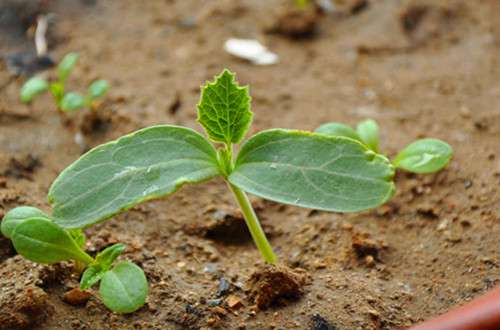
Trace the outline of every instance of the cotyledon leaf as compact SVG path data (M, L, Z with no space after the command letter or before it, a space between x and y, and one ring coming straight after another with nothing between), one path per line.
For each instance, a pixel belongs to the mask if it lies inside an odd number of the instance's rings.
M394 169L386 158L371 151L361 143L345 137L332 137L321 134L290 130L274 129L256 134L243 145L237 158L234 170L228 178L231 183L248 192L270 200L310 208L330 211L351 212L372 208L384 203L393 195L395 189L393 181Z
M3 218L0 224L0 229L2 233L5 237L10 238L12 235L16 227L21 223L31 218L36 217L46 218L50 220L46 214L42 211L37 208L29 206L21 206L13 209L8 212Z
M183 184L204 181L219 174L216 152L212 145L198 133L188 128L166 125L160 125L143 129L114 141L97 147L85 154L61 173L49 190L49 201L53 207L53 220L64 228L83 228L104 220L143 201L163 197L174 192Z
M87 263L92 262L92 258L82 251L70 236L68 232L48 219L43 217L33 217L19 224L14 231L11 238L16 251L21 255L27 259L35 262L48 264L75 259Z
M120 263L110 271L106 272L102 278L99 291L104 304L113 311L119 313L130 313L135 311L144 305L148 292L148 285L146 277L142 269L133 263L124 261Z

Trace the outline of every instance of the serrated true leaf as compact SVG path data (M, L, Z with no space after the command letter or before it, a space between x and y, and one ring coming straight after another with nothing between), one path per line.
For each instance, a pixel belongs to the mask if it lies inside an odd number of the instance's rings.
M64 82L67 78L76 64L78 60L79 56L77 53L69 53L62 59L58 66L58 71L59 81Z
M191 129L176 126L162 125L143 129L109 143L98 146L85 154L61 173L49 190L49 201L53 207L53 217L55 222L66 228L83 228L104 220L143 201L163 197L174 192L184 184L204 181L219 174L216 152L212 145L198 133Z
M251 123L253 115L250 109L250 98L247 86L243 87L239 86L235 80L235 75L226 69L212 82L208 82L202 89L200 102L198 104L198 121L203 127L211 140L228 144L235 143L239 143L245 135Z
M393 167L385 157L377 155L358 142L344 137L332 137L321 134L290 130L274 129L256 134L245 143L239 153L234 170L229 177L229 181L240 188L258 196L275 201L310 208L332 211L347 212L364 210L378 206L388 200L394 194L394 185L392 181L394 173Z
M34 207L26 206L21 206L13 209L8 212L3 218L1 224L1 232L5 237L10 238L12 235L16 227L21 223L29 219L34 217L45 218L50 220L48 216L42 211Z
M25 258L32 261L40 263L49 264L63 261L74 260L78 260L85 263L92 262L92 258L82 251L66 231L56 224L45 218L35 217L26 220L19 224L15 229L12 235L11 239L17 252Z
M88 93L88 98L91 102L92 101L100 97L101 97L107 93L109 89L109 83L105 80L96 80L89 86Z
M356 130L361 139L369 148L375 152L379 152L379 127L377 122L371 119L366 120L361 122L357 125Z
M144 305L148 292L148 285L146 277L142 269L130 262L122 262L111 270L106 272L102 278L99 291L104 304L113 311L119 313L130 313L135 311Z
M355 130L347 125L340 123L332 122L321 125L314 131L317 133L323 134L331 136L342 136L346 137L351 138L358 141L363 142L361 138Z
M428 138L415 141L404 148L396 157L393 162L394 166L416 173L430 173L437 172L448 164L452 156L452 149L450 145L440 140Z
M80 109L84 107L86 103L85 102L85 98L81 95L77 93L73 92L68 92L70 93L65 94L61 102L61 109L64 111L72 111Z
M22 102L27 103L31 102L34 97L48 90L49 86L48 82L44 79L36 77L34 77L26 81L21 90L20 96Z

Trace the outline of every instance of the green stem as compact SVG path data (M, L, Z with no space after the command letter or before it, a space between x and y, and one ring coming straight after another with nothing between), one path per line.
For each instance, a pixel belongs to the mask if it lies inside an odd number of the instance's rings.
M270 244L267 239L265 234L255 213L247 196L244 191L228 182L229 187L233 193L240 207L243 214L252 237L260 252L266 262L272 264L276 264L277 258Z

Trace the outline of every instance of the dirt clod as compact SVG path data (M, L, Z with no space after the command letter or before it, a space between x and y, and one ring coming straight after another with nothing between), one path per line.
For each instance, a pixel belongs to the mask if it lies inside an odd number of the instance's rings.
M317 24L320 17L315 8L305 10L299 9L290 9L281 13L276 19L275 23L265 30L269 33L277 33L294 39L309 38L315 35L317 31Z
M82 291L78 288L73 288L65 293L63 296L63 300L68 303L72 305L82 305L86 303L90 298L91 297L91 293L87 291Z
M3 174L8 177L13 177L18 179L22 179L21 178L30 180L32 179L32 175L35 171L38 168L42 165L40 160L35 156L29 154L22 158L12 157L10 160L8 167Z
M375 260L379 260L379 252L384 248L383 244L373 239L369 238L369 235L364 233L353 233L352 237L352 241L351 245L357 257L365 259L366 262L371 264ZM366 258L370 256L372 258Z
M304 294L303 288L307 281L307 276L305 272L301 270L293 270L287 267L279 266L265 265L256 270L250 277L247 283L247 292L249 297L254 301L258 308L264 309L273 304L281 303L286 299L297 299Z
M42 284L46 275L43 266L34 266L34 264L25 260L18 255L3 262L0 271L0 286L1 290L0 301L0 329L11 329L24 328L44 320L48 314L52 311L52 307L48 304L48 296L46 292L36 285Z

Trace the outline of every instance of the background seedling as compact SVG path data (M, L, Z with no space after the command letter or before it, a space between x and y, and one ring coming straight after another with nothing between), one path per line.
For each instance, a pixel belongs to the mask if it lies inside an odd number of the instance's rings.
M152 126L94 148L63 171L50 188L49 201L53 206L53 221L65 229L82 229L107 219L142 202L172 194L185 184L201 182L219 176L225 180L241 209L253 238L265 261L275 263L277 259L262 229L245 191L264 198L283 203L329 211L348 212L363 210L375 207L387 201L394 193L393 168L386 158L373 152L360 142L342 137L333 137L297 130L273 129L263 131L249 138L240 148L239 153L234 153L234 146L241 142L249 129L253 115L250 109L250 98L247 87L238 86L231 71L225 70L212 82L208 82L202 89L198 109L198 120L208 136L208 140L190 128L168 125ZM99 273L93 267L88 276Z
M34 77L28 80L23 86L20 93L21 101L25 103L29 103L38 95L44 92L49 91L53 96L57 106L60 111L69 112L87 107L94 111L94 102L99 98L103 97L109 91L109 83L105 80L96 80L90 84L86 97L76 92L66 92L66 81L72 71L78 60L78 54L74 53L68 53L58 65L58 77L56 81L51 82L39 77Z
M94 259L83 250L85 243L85 237L80 229L67 230L52 221L49 216L36 208L23 206L15 208L7 213L1 222L1 231L3 235L11 239L16 251L25 258L38 263L49 264L65 261L74 261L78 267L86 269L81 278L81 289L85 290L101 281L99 292L104 304L113 311L121 313L130 313L141 307L145 302L148 290L147 281L142 269L130 262L122 262L112 268L114 260L126 249L124 244L116 244L107 248L98 254Z
M439 171L447 165L451 159L452 155L452 150L451 146L441 140L429 138L425 138L413 142L400 151L392 161L393 166L414 173L431 173ZM335 122L324 124L317 128L315 132L331 136L341 136L350 138L359 141L375 152L379 152L379 128L377 123L372 118L359 123L355 130L347 125Z

